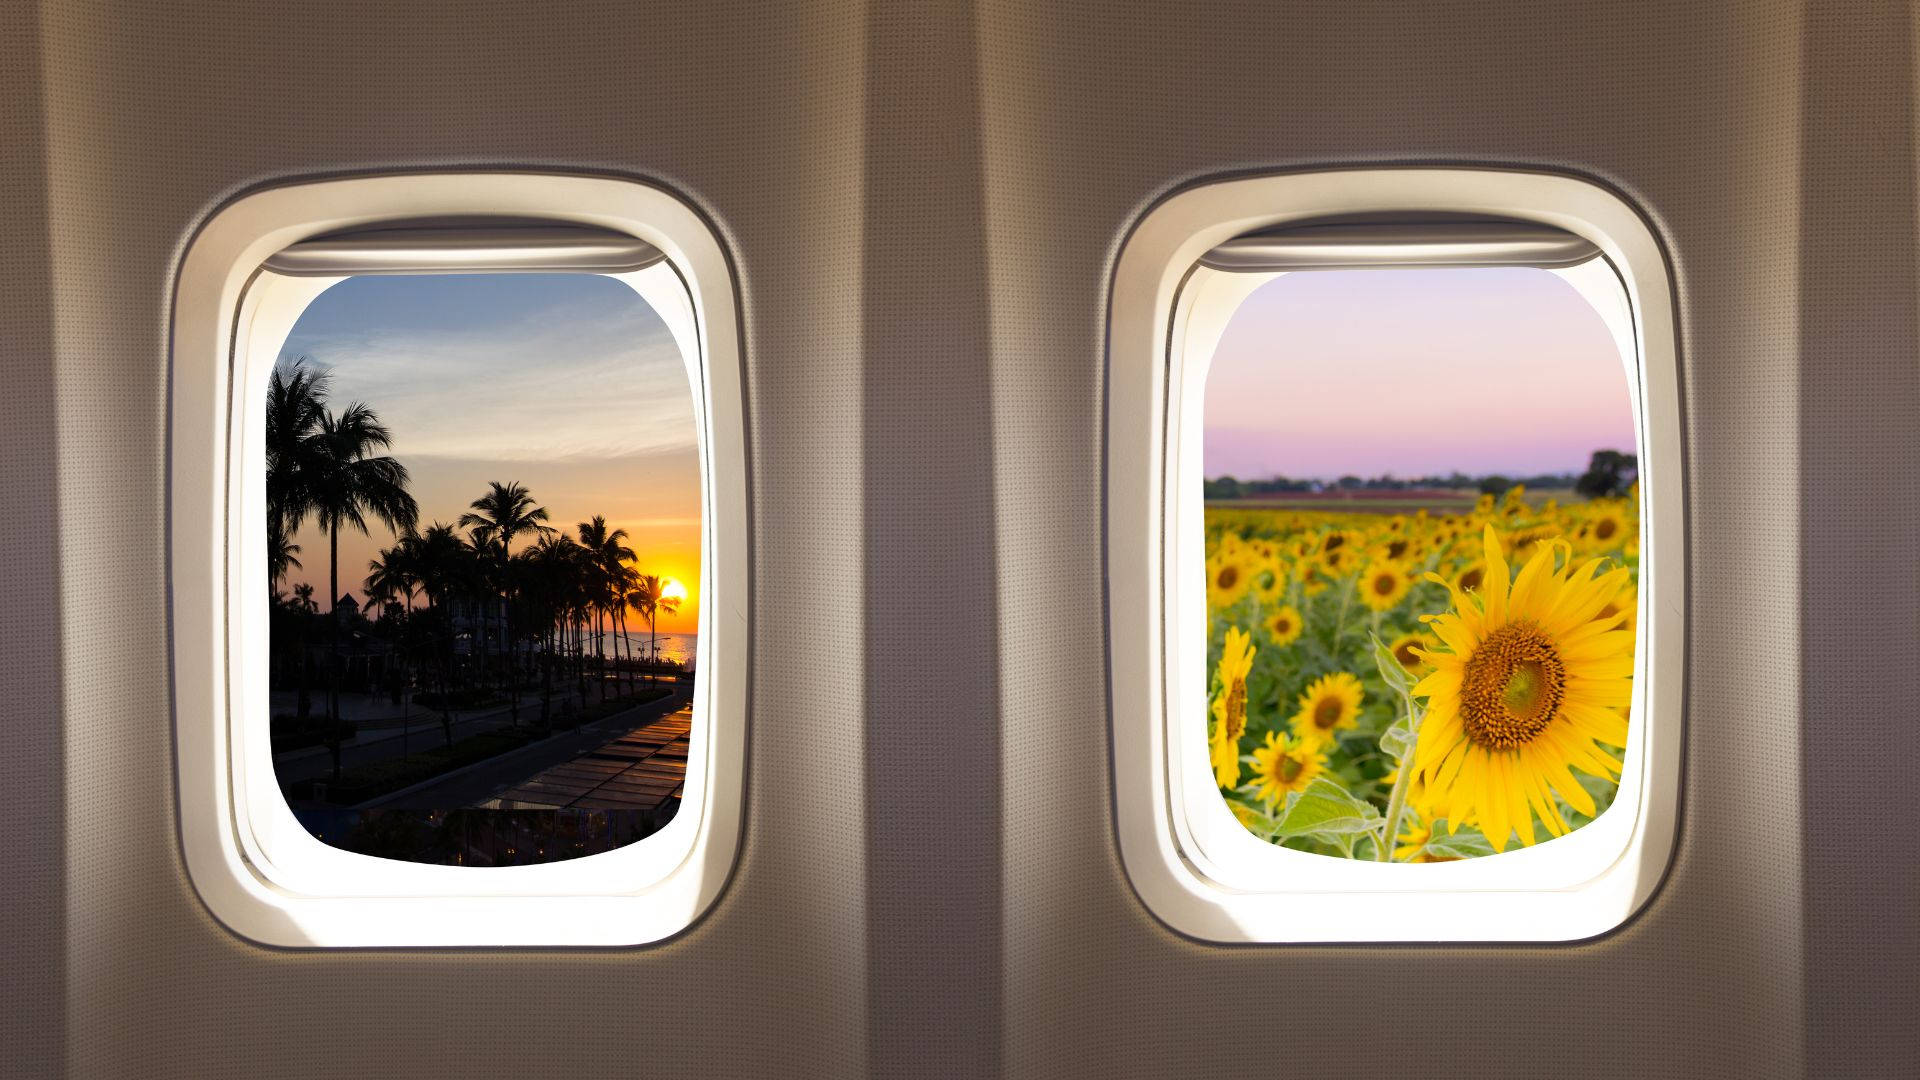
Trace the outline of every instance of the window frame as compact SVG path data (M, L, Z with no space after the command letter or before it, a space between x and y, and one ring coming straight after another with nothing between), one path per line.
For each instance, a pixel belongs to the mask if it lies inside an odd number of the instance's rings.
M1643 908L1663 879L1677 835L1683 726L1685 527L1678 348L1669 271L1659 243L1641 216L1616 195L1582 179L1519 171L1413 167L1297 173L1227 180L1182 190L1151 209L1127 237L1115 265L1108 338L1106 534L1115 817L1123 865L1134 890L1157 917L1183 934L1220 942L1571 941L1604 934ZM1205 595L1174 583L1203 581L1201 437L1205 369L1220 333L1257 281L1193 283L1199 258L1233 236L1315 218L1378 213L1443 213L1515 219L1550 225L1592 241L1612 270L1576 283L1632 354L1629 372L1641 458L1642 558L1634 717L1620 797L1600 819L1563 839L1480 859L1433 865L1356 863L1279 848L1253 837L1233 819L1205 766L1205 660ZM1609 312L1600 284L1610 277L1621 289ZM1419 920L1407 918L1409 898L1423 900Z
M169 539L179 831L189 877L213 916L236 933L260 943L284 947L445 946L627 946L662 940L690 926L716 899L736 859L742 826L746 741L748 511L740 328L735 277L717 235L694 209L664 188L611 177L523 173L380 175L292 184L243 195L214 214L188 243L176 282L170 353ZM695 410L702 497L702 601L690 755L682 809L660 832L614 851L556 863L500 868L434 866L374 858L330 847L297 826L272 773L265 691L264 461L260 441L265 379L290 328L314 297L342 278L285 277L261 270L268 257L307 237L428 215L541 219L621 231L660 249L667 258L647 269L618 275L661 315L686 358Z

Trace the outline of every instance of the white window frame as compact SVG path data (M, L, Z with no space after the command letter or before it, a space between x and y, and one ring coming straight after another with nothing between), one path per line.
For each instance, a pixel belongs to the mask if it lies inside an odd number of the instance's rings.
M1118 258L1110 300L1106 542L1116 825L1124 868L1139 897L1158 918L1187 936L1222 942L1572 941L1598 936L1624 923L1652 897L1671 859L1677 830L1683 723L1685 557L1680 384L1671 281L1661 247L1642 217L1616 195L1582 179L1524 172L1443 168L1391 168L1304 173L1229 180L1186 189L1151 209L1128 236ZM1620 343L1635 404L1642 504L1639 643L1625 772L1614 804L1594 822L1560 839L1491 856L1442 864L1385 864L1344 860L1285 849L1255 838L1232 817L1207 765L1202 428L1206 366L1228 319L1255 285L1274 276L1194 270L1199 257L1233 236L1313 218L1381 212L1458 214L1536 221L1589 239L1605 258L1562 275L1594 303Z
M645 183L606 177L513 173L389 175L294 184L249 194L220 209L191 240L178 273L172 325L169 546L180 838L190 879L213 916L241 936L278 947L623 946L659 941L687 928L713 903L734 865L742 823L746 737L747 491L741 348L735 283L725 252L709 225L679 197ZM702 497L702 600L690 754L681 810L660 832L615 851L551 864L498 868L423 865L371 857L327 846L300 827L279 791L270 751L265 666L267 598L264 533L263 393L281 344L308 302L340 278L285 277L260 270L264 260L293 243L324 233L430 216L535 218L625 232L663 251L665 262L619 275L659 312L686 357L694 396Z

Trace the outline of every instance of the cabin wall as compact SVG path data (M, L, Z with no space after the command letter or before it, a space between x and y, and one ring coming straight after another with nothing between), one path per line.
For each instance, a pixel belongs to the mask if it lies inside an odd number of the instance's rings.
M1733 0L1684 5L1086 3L760 4L153 4L0 0L0 239L0 475L11 512L0 519L0 781L35 829L3 856L0 1044L29 1077L1306 1075L1764 1077L1887 1074L1913 1059L1920 837L1887 800L1920 747L1906 689L1920 601L1912 544L1920 523L1911 12ZM1600 941L1552 947L1226 947L1185 940L1154 920L1129 891L1113 837L1100 553L1104 307L1113 260L1131 222L1180 185L1226 173L1387 162L1516 165L1593 177L1642 206L1671 253L1683 341L1691 566L1683 825L1669 881L1639 918ZM665 181L708 213L737 263L746 334L753 566L747 826L739 867L713 911L670 943L632 950L278 951L245 943L211 919L187 880L176 840L164 566L168 316L173 270L195 226L232 196L265 183L368 170L550 166Z
M1790 5L1600 5L1560 8L1335 3L1261 12L1259 5L1131 5L1119 16L1096 4L989 3L982 12L990 250L1003 566L1019 567L1024 586L1005 589L1007 1063L1009 1075L1304 1075L1765 1077L1798 1075L1801 1056L1800 703L1800 585L1800 300L1803 82L1861 79L1836 42L1803 36ZM1223 172L1402 162L1488 164L1566 171L1601 181L1647 209L1673 256L1686 383L1692 587L1683 832L1669 882L1636 921L1601 941L1554 947L1222 947L1183 940L1162 926L1128 893L1110 820L1084 811L1111 799L1105 706L1094 679L1102 664L1098 413L1107 280L1127 226L1169 190Z
M91 570L64 579L65 806L80 817L67 845L67 1055L73 1077L829 1076L859 1074L865 1058L862 673L858 495L840 482L860 470L861 79L866 28L853 7L697 4L677 13L634 4L266 4L51 4L42 9L48 177L56 238L56 389L38 407L58 409L61 565ZM175 835L164 577L166 358L171 276L194 227L234 194L271 181L367 170L481 165L613 171L664 180L708 212L739 264L750 375L754 520L786 522L755 547L754 706L747 828L735 878L710 916L676 940L647 950L274 951L239 940L208 916L185 875Z

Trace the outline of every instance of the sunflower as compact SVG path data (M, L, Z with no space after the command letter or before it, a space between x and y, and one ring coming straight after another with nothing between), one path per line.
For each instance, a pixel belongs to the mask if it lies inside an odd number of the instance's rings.
M1273 645L1278 646L1288 645L1299 638L1303 630L1303 620L1298 610L1291 605L1284 605L1266 619L1264 625Z
M1312 684L1298 699L1299 709L1290 720L1291 729L1302 741L1318 747L1332 742L1338 729L1356 728L1363 692L1359 679L1344 671L1323 677Z
M1630 530L1623 516L1613 511L1605 511L1590 519L1582 533L1583 538L1594 551L1618 550L1626 541Z
M1360 598L1367 607L1375 611L1387 611L1398 605L1407 596L1413 580L1404 567L1398 563L1382 561L1370 564L1361 576Z
M1294 575L1301 584L1305 595L1311 597L1324 592L1331 584L1331 578L1317 560L1303 560L1295 564Z
M1319 552L1323 555L1337 551L1348 549L1355 537L1349 531L1336 529L1328 533L1320 539Z
M1596 620L1608 620L1619 619L1618 629L1633 631L1637 628L1637 586L1629 585L1614 598L1601 608L1595 617Z
M1449 584L1452 590L1465 593L1477 592L1483 584L1486 575L1487 563L1480 560L1474 560L1462 566Z
M1224 738L1221 734L1228 724L1225 698L1217 698L1211 703L1210 710L1213 720L1209 741L1209 763L1215 774L1217 785L1221 788L1231 790L1239 785L1241 765L1237 739Z
M1430 634L1417 630L1401 635L1389 644L1389 650L1396 660L1410 673L1420 673L1430 669L1430 665L1418 654L1418 650L1432 648L1436 643Z
M1270 810L1277 804L1284 802L1289 792L1303 790L1325 765L1325 758L1316 745L1276 732L1268 732L1263 748L1253 750L1254 765L1253 794L1267 804Z
M1270 607L1277 605L1285 591L1290 579L1290 570L1275 556L1269 555L1256 570L1255 583L1253 591L1263 606Z
M1247 677L1251 669L1254 652L1249 634L1237 627L1228 627L1217 670L1219 691L1209 707L1214 720L1210 737L1210 759L1220 786L1230 788L1237 786L1239 774L1238 741L1245 730L1246 722Z
M1393 534L1382 538L1381 542L1373 549L1372 556L1377 561L1404 562L1411 556L1418 555L1420 550L1420 540L1411 534Z
M1414 767L1428 778L1427 809L1450 822L1476 816L1494 851L1502 851L1516 829L1523 845L1535 844L1534 814L1554 837L1569 831L1554 796L1591 817L1596 804L1569 769L1617 780L1623 764L1601 746L1625 746L1626 720L1619 710L1629 702L1635 635L1595 616L1629 583L1625 568L1597 574L1603 559L1574 565L1566 543L1540 546L1513 578L1492 527L1482 534L1488 573L1479 596L1453 591L1454 611L1424 619L1445 648L1419 651L1436 668L1412 690L1429 703L1415 752ZM1568 557L1556 568L1557 552Z
M1345 576L1357 562L1357 554L1352 547L1341 547L1323 552L1319 557L1319 563L1324 575L1330 578L1337 578Z
M1245 595L1254 583L1254 575L1241 552L1229 553L1223 549L1207 561L1209 610L1219 611L1230 607Z

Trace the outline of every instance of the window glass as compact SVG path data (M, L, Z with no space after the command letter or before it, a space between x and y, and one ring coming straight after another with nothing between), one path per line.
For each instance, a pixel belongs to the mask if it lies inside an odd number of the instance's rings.
M1350 859L1429 863L1475 858L1549 842L1590 822L1610 806L1622 772L1635 664L1640 537L1634 405L1622 351L1599 312L1559 273L1530 267L1312 271L1281 274L1251 292L1229 321L1210 362L1204 401L1208 755L1221 796L1250 833L1285 848Z
M589 273L361 276L335 284L306 308L279 355L266 402L266 536L271 574L269 679L276 778L301 825L328 845L380 857L446 865L501 866L548 862L609 851L661 830L678 809L687 766L699 615L701 499L694 402L683 356L658 315L625 282Z

